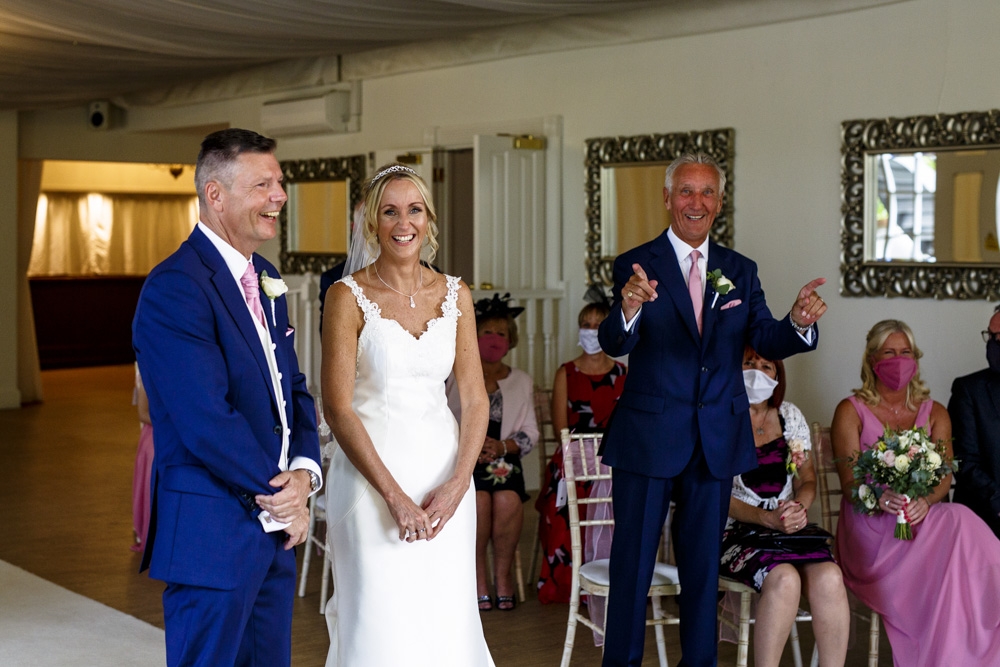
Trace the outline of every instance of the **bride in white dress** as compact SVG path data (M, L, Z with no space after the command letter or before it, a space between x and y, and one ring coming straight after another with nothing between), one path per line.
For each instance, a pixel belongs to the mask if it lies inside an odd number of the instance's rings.
M379 171L366 187L363 224L364 248L376 261L332 286L326 297L323 342L322 387L325 418L340 446L333 456L327 480L328 543L334 571L334 594L325 611L331 643L326 667L420 666L493 667L476 604L475 553L476 507L471 477L486 431L489 405L482 381L472 297L465 283L419 265L422 246L437 247L434 209L426 185L409 167L391 164ZM445 397L445 379L454 371L463 402L461 424L456 422Z

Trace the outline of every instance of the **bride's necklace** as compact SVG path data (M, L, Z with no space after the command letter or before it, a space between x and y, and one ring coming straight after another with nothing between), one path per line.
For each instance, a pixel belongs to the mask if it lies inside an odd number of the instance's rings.
M418 265L419 284L416 290L412 294L408 295L394 288L385 281L380 275L377 266L377 264L373 263L377 276L382 283L388 288L394 292L408 298L410 307L415 308L414 296L422 289L422 271Z
M766 422L766 418L770 408L768 408L763 411L763 417L761 420L759 425L753 423L753 411L751 411L751 421L755 431L756 435L764 435L764 423Z

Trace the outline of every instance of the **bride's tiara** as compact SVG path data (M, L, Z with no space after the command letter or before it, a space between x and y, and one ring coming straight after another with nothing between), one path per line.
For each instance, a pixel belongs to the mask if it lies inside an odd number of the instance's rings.
M373 184L383 177L392 173L405 172L417 176L417 172L410 168L403 165L396 164L388 167L377 173L373 176L370 182Z

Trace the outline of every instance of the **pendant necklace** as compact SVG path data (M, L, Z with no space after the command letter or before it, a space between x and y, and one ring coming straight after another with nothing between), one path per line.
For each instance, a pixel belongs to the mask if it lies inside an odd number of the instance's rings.
M422 270L418 267L419 284L416 290L412 294L408 295L394 288L381 278L376 263L371 264L376 269L376 274L379 279L386 287L400 295L408 298L410 307L415 308L414 296L422 289Z
M766 416L770 408L767 408L763 413L764 416L759 426L754 426L756 435L764 435L764 423L766 420ZM753 414L751 411L751 420L753 425L753 420L752 416Z

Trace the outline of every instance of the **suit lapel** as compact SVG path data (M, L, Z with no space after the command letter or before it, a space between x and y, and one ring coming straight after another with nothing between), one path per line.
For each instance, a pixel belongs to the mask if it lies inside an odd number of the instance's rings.
M988 378L985 384L997 414L1000 414L1000 382L992 378Z
M288 398L291 394L291 375L288 371L288 361L286 351L286 347L278 337L284 337L287 332L278 330L276 323L277 313L276 304L277 298L274 302L261 291L260 296L265 316L265 321L272 343L276 367L281 376L280 382L282 389L282 393L286 403L285 409L289 424L291 419L291 406L288 402ZM258 257L255 253L253 256L255 269L259 275L266 268L259 266ZM275 310L272 310L272 304L275 304ZM277 406L277 398L274 402ZM272 386L272 397L274 395Z
M706 292L703 315L703 341L709 340L713 332L721 303L715 303L716 307L712 307L717 294L706 276ZM721 269L724 276L731 277L735 269L728 264L726 250L710 241L706 274L717 269Z
M222 257L205 235L196 227L189 239L207 267L213 271L211 280L222 301L244 339L264 378L272 400L272 404L276 404L275 392L272 385L270 372L261 342L251 315L247 307L244 295Z
M660 281L656 291L665 291L670 297L680 315L682 321L695 341L699 341L700 337L688 288L672 245L665 231L658 237L657 242L651 248L652 257L651 261L652 267Z

